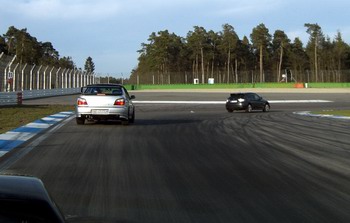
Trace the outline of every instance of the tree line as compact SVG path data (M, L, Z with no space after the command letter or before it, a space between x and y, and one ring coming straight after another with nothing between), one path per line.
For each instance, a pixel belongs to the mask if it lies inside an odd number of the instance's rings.
M241 40L231 24L222 24L222 30L218 32L211 30L207 31L204 27L194 26L192 30L188 32L186 37L179 36L166 30L151 33L146 43L142 43L139 51L138 66L132 72L130 79L132 83L140 82L145 83L180 83L189 82L193 78L198 78L202 84L209 78L219 79L221 83L258 82L278 82L282 80L282 76L292 76L295 81L331 82L350 81L350 76L347 71L350 67L350 47L343 39L340 30L333 39L323 33L321 27L317 24L306 23L304 26L310 38L305 46L299 37L291 41L283 30L277 30L271 35L267 27L262 23L253 28L249 37L244 36Z
M20 64L32 64L55 67L59 67L69 69L83 69L81 68L77 68L74 62L70 56L65 56L61 57L58 51L56 50L51 42L44 42L38 41L36 37L31 36L28 32L26 28L22 29L18 29L11 25L6 33L0 36L0 51L9 56L13 56L16 55L16 62ZM95 69L95 65L90 56L85 60L84 70L88 73L93 73Z

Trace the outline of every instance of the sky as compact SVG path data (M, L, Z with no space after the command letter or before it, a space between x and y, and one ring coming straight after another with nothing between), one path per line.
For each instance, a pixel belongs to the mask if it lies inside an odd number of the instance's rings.
M14 26L18 29L27 28L27 32L42 42L51 42L61 57L70 55L78 68L83 68L87 57L92 57L95 67L96 74L127 78L133 69L137 67L139 54L136 52L141 49L141 44L146 42L151 33L166 30L184 38L196 26L203 26L207 31L211 30L218 32L222 30L222 25L227 23L233 26L239 37L247 36L249 38L253 28L262 23L268 28L271 35L277 30L283 30L291 40L298 36L306 44L309 36L306 32L305 23L317 23L322 29L323 33L333 39L338 30L342 34L344 41L350 44L350 0L334 0L330 1L316 0L214 0L78 0L0 0L0 35L5 34L10 26Z

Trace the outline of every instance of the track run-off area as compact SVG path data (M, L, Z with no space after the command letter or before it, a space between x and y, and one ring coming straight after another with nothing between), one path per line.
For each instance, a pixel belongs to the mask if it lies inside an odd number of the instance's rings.
M90 122L84 125L76 125L74 118L70 118L31 139L0 158L0 165L7 162L6 166L1 169L1 173L37 176L42 180L52 197L71 222L342 222L350 222L350 120L299 115L294 112L350 109L350 94L346 92L328 93L296 93L264 92L258 93L271 102L271 112L255 111L251 113L239 112L229 113L225 110L224 103L229 94L225 92L151 92L135 91L136 121L133 125L124 126L117 122ZM77 95L24 101L28 104L74 103ZM17 154L26 154L16 159Z

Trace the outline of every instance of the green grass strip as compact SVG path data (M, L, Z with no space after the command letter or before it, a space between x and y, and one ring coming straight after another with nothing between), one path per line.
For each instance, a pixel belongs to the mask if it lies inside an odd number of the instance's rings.
M241 84L188 84L174 84L154 85L150 84L146 85L142 84L143 85L126 85L127 89L130 90L164 90L185 89L228 89L249 88L292 88L294 87L294 83L258 83L254 84L248 83L243 83Z
M23 105L21 106L8 106L0 107L0 134L1 134L27 124L34 121L44 117L58 113L64 111L73 111L75 106L67 105Z
M350 83L310 83L307 85L311 88L350 88Z
M228 89L251 88L295 88L295 83L253 83L255 84L249 83L239 83L237 84L181 84L166 84L160 85L156 84L154 85L150 84L130 85L124 85L129 90L174 90L179 89L177 90L186 89ZM308 88L350 88L350 83L308 83Z

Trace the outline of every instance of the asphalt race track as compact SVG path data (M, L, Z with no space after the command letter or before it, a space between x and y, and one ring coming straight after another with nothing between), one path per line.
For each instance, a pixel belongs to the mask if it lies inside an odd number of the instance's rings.
M223 105L179 104L137 104L136 123L125 127L117 122L89 123L79 127L72 118L55 131L43 135L43 139L38 145L35 138L1 159L16 155L16 151L36 145L30 152L3 172L7 173L32 175L41 178L51 195L63 212L75 222L87 220L91 222L289 222L350 222L350 120L333 119L295 115L292 111L304 111L330 109L350 109L350 98L348 94L279 94L267 93L262 95L270 100L285 99L322 99L334 101L330 103L275 104L268 113L257 111L250 113L241 112L227 113ZM178 94L136 93L137 100L163 99L172 100L225 100L226 94ZM71 95L64 98L69 103L75 100ZM35 99L27 103L45 103Z

